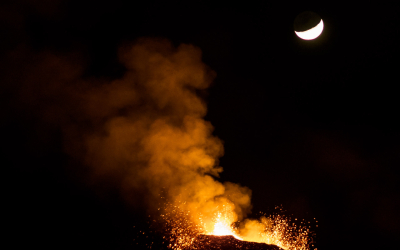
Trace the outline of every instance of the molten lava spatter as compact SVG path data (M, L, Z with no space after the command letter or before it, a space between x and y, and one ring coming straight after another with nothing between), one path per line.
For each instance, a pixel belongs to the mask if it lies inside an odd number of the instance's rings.
M196 218L202 223L193 223L192 214L187 211L182 211L179 206L170 206L174 208L162 216L167 223L166 224L170 231L169 243L169 248L174 250L195 249L208 249L198 245L203 243L206 236L210 236L213 242L220 237L233 237L237 240L245 242L253 242L276 246L285 250L309 250L313 241L311 236L310 227L303 224L293 223L290 218L278 214L267 217L263 216L257 220L252 220L248 219L239 223L241 227L237 228L232 227L235 221L232 221L233 215L228 212L225 207L212 218L204 218L204 215L198 215L201 219ZM247 245L245 244L239 244L236 249L240 249L239 245Z

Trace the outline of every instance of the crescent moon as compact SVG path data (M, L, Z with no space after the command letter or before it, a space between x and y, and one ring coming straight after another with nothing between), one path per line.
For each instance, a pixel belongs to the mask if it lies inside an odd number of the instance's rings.
M312 40L316 38L322 33L324 26L322 19L321 20L315 27L314 27L308 30L300 32L295 31L296 35L302 39L305 40Z

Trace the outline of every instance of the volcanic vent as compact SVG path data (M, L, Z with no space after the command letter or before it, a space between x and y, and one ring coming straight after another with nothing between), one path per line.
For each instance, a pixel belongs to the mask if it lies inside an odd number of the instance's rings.
M193 244L193 249L206 250L232 250L236 249L257 250L280 250L280 248L274 245L270 245L263 243L249 242L240 240L230 235L223 236L207 235L199 235L196 239Z

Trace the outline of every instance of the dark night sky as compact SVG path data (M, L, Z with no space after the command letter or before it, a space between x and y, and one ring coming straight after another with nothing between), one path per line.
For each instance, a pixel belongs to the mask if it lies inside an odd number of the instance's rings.
M225 154L219 161L224 170L220 179L248 186L252 190L253 213L269 210L279 204L296 218L318 219L317 242L318 249L361 249L392 248L400 231L400 192L398 169L400 162L400 140L398 112L400 101L398 95L399 43L399 11L394 4L376 3L372 5L314 1L249 1L245 2L183 1L147 1L139 4L135 1L12 1L0 4L1 108L3 175L5 182L3 206L9 207L5 217L12 222L8 227L15 243L55 248L83 246L93 249L135 249L132 243L136 233L132 226L146 229L142 210L129 206L112 187L105 186L95 190L79 177L81 173L70 165L78 165L65 154L60 131L43 128L29 110L17 101L18 77L31 67L9 62L6 54L27 47L36 53L79 55L84 63L84 77L119 78L124 71L117 58L118 47L143 36L168 38L176 46L182 43L193 44L201 49L203 61L218 75L204 96L209 108L206 118L215 127L214 134L224 141ZM318 13L324 20L325 30L317 40L301 41L293 32L293 21L296 15L307 9Z

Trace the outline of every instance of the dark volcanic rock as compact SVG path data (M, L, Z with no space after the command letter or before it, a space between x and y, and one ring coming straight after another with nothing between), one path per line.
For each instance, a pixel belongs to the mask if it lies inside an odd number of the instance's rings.
M274 245L267 245L269 244L251 242L243 241L237 239L232 236L223 236L203 235L199 235L194 243L195 249L204 250L232 250L236 249L251 250L280 250L282 249Z

